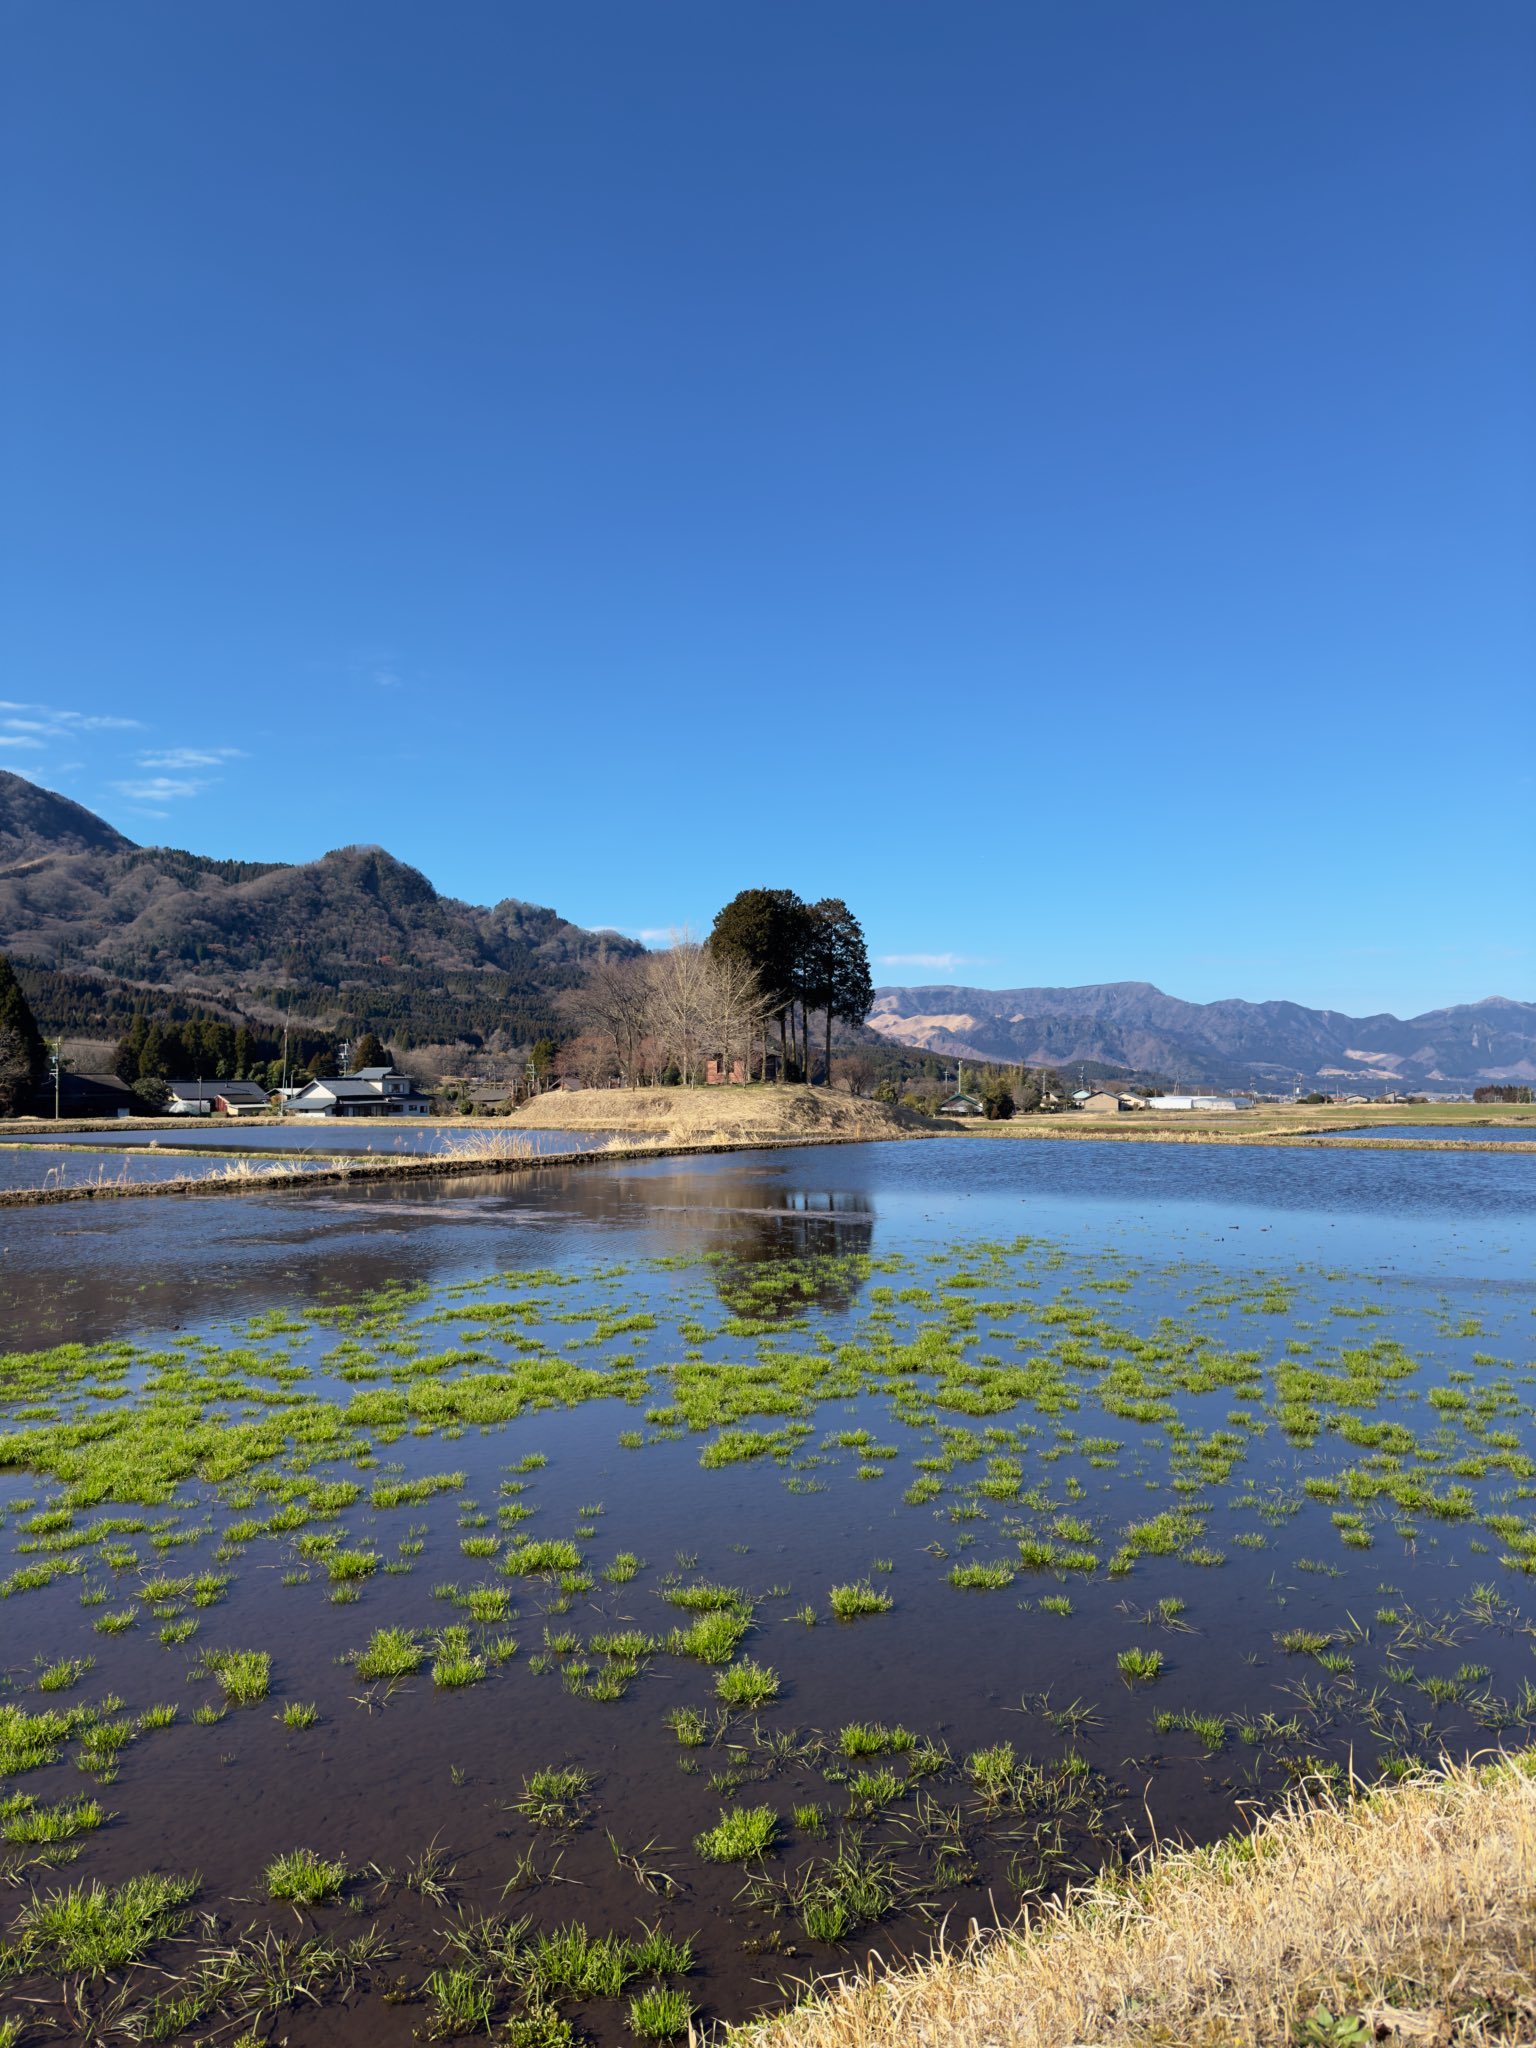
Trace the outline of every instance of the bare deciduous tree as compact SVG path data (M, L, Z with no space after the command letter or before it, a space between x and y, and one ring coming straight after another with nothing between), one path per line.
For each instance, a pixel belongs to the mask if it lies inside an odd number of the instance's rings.
M618 1061L614 1046L609 1036L584 1031L563 1045L556 1057L556 1071L560 1078L573 1080L585 1089L609 1086L618 1074Z
M751 1077L753 1043L775 1010L774 1002L764 991L760 974L738 951L707 946L704 950L706 1032L721 1061L722 1072L729 1078L735 1059L740 1058L744 1076Z
M699 1078L708 1033L710 972L707 953L686 930L673 934L669 949L652 954L647 962L650 991L649 1023L652 1034L662 1041L688 1087Z
M588 964L581 983L556 999L562 1016L582 1033L599 1037L611 1044L620 1074L627 1086L638 1086L642 1070L642 1042L649 1028L652 999L651 960L644 955L614 955L605 948Z

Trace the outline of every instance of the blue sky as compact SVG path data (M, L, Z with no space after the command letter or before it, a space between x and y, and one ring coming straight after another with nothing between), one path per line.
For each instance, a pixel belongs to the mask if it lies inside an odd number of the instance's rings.
M303 859L350 840L380 841L455 895L547 901L578 921L662 935L756 881L845 895L864 919L881 981L1007 985L1145 978L1188 998L1280 996L1360 1012L1532 993L1536 268L1532 212L1536 13L1525 0L1231 6L1230 0L587 4L58 5L5 0L0 93L4 580L0 595L0 762L85 801L134 836L229 856Z

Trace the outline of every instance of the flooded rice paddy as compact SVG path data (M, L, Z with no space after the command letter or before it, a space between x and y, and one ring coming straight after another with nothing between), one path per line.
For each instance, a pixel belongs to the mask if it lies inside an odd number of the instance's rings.
M65 1188L82 1186L236 1174L257 1177L264 1163L289 1172L349 1159L412 1160L438 1155L448 1160L505 1151L507 1156L550 1155L601 1148L622 1135L611 1131L532 1131L387 1124L371 1121L318 1120L282 1125L190 1124L184 1129L132 1129L61 1133L54 1138L39 1130L0 1136L0 1191Z
M1468 1121L1449 1124L1366 1125L1331 1131L1317 1134L1333 1139L1358 1141L1363 1138L1394 1140L1410 1140L1420 1143L1483 1143L1536 1142L1536 1123L1513 1124L1477 1123Z
M8 1689L0 1699L0 2012L115 2039L397 2043L489 2032L527 2047L653 2039L784 2002L807 1976L923 1949L938 1927L1003 1916L1159 1836L1211 1837L1298 1780L1393 1776L1439 1755L1529 1739L1536 1715L1530 1574L1536 1570L1536 1179L1518 1156L1126 1146L982 1146L960 1139L388 1185L6 1212L0 1234L8 1354L0 1363L0 1613Z

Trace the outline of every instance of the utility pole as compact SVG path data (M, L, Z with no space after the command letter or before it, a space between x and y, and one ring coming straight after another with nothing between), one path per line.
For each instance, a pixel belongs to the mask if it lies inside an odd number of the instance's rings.
M47 1041L49 1060L49 1072L53 1081L55 1098L54 1115L56 1122L60 1116L60 1083L63 1064L62 1053L62 1037Z

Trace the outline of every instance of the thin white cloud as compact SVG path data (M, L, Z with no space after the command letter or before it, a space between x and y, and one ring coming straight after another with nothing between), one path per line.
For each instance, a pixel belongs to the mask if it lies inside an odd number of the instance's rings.
M951 969L955 967L986 964L982 957L950 952L891 953L878 956L878 964L886 966L899 966L935 969Z
M9 728L56 736L92 731L141 730L141 720L112 715L84 713L26 701L0 699L0 712L31 714L24 718L7 717L0 722Z
M160 751L146 751L138 756L138 765L145 768L181 770L216 767L229 760L244 758L244 750L233 747L223 747L202 749L179 747Z
M194 797L202 793L209 785L205 778L155 776L141 779L119 780L111 786L121 794L136 801L156 803L172 799Z
M43 751L44 741L24 734L0 733L0 748L15 750Z

